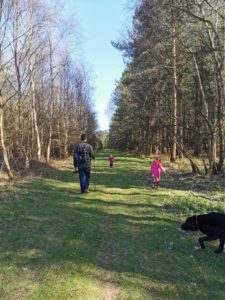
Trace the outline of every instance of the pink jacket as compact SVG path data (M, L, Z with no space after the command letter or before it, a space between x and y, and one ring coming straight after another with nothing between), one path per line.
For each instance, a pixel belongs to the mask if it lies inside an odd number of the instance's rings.
M165 172L165 168L160 164L162 163L158 163L155 161L151 164L150 171L151 173L153 178L157 180L160 180L160 174L163 172Z
M108 159L111 164L114 163L114 157L110 155L108 158Z

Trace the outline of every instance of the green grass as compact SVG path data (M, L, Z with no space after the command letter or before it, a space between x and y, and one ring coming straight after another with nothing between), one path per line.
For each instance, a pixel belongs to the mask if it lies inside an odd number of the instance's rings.
M115 153L116 159L115 168L109 169L107 159L109 152L105 151L97 154L96 173L92 172L92 191L96 181L96 190L87 195L79 194L78 176L73 174L71 161L63 162L64 168L56 168L46 176L6 189L2 189L0 201L0 299L19 300L34 299L53 300L126 299L223 299L225 290L224 270L225 254L213 254L219 241L206 243L206 250L194 250L200 233L185 233L180 230L180 225L188 216L213 211L224 211L224 183L222 178L220 182L207 179L184 177L180 171L170 172L162 176L160 190L152 190L149 169L149 160L139 159L120 153ZM219 184L219 189L213 188Z

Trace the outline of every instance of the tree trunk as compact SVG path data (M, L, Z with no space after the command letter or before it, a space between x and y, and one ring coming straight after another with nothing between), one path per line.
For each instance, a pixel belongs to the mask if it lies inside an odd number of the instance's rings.
M170 160L171 162L175 162L176 158L177 146L176 148L177 140L177 79L176 52L176 27L174 14L173 7L172 10L172 81L173 87L172 106L172 126L171 145L171 151ZM173 0L172 3L173 5Z
M216 141L214 132L211 128L210 137L210 143L209 160L209 175L213 175L212 174L216 167Z
M201 175L201 172L199 168L195 162L194 164L194 162L191 158L181 146L177 143L177 146L179 150L183 153L184 157L186 157L190 162L192 169L192 173L196 174Z
M223 51L217 51L221 48L221 44L219 36L218 28L218 14L217 17L217 21L215 27L213 27L213 31L211 26L206 22L205 23L207 29L211 47L214 51L211 51L214 64L215 76L216 87L217 97L217 114L218 126L219 148L219 167L222 171L223 170L224 160L224 132L223 109L225 100L224 83L224 77L222 73L223 72L224 62L224 53L221 52ZM202 6L200 5L201 12L205 19L205 12ZM217 153L213 153L214 157ZM212 164L215 165L215 162ZM215 152L215 150L212 151Z
M34 60L34 53L32 53L32 46L33 26L33 1L29 0L29 4L30 20L28 36L28 43L29 59L29 63L30 77L31 75L30 82L31 88L32 112L33 120L34 130L36 137L36 156L37 160L41 160L41 144L39 130L37 122L36 102L36 92L34 74L34 63L31 62Z
M0 141L3 154L3 157L4 165L6 169L6 171L10 180L12 180L14 177L9 164L7 152L5 145L4 134L4 130L3 113L3 109L1 105L0 110ZM0 94L0 100L2 104L2 97Z
M36 154L37 160L40 160L41 158L41 144L40 139L39 130L37 122L37 114L35 105L36 101L35 83L33 76L33 74L31 74L31 83L32 101L32 110L33 120L34 130L36 138Z

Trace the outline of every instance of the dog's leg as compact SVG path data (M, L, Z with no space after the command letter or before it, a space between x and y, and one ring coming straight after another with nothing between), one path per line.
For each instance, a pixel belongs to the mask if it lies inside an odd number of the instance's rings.
M205 245L204 245L203 241L212 241L217 239L217 237L212 237L207 236L199 238L199 242L202 249L205 249Z
M199 242L202 249L205 249L205 246L203 242L205 239L204 237L200 238L199 237Z
M219 248L213 252L218 253L219 253L223 252L224 248L224 239L220 239L220 241Z

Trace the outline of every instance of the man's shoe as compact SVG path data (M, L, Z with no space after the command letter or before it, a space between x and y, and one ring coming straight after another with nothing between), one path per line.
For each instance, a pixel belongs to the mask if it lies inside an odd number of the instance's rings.
M90 193L88 189L87 189L83 192L86 194Z

